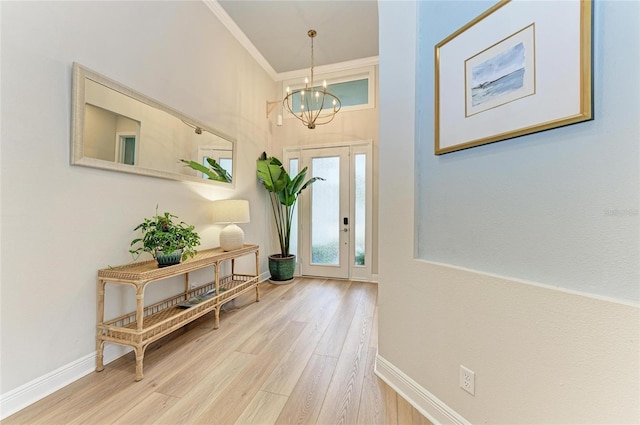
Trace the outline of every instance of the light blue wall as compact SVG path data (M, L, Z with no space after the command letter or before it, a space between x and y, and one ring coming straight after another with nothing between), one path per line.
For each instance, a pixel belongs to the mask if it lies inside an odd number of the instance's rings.
M491 6L495 2L428 1L419 4L418 68L416 171L416 216L418 257L424 259L552 286L636 303L640 301L639 249L640 77L640 1L598 1L594 3L593 65L595 120L440 156L433 155L434 112L433 99L434 64L433 55L434 45Z

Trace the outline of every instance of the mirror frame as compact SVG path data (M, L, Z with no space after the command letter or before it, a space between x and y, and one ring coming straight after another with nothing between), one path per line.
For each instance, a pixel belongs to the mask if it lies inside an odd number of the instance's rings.
M191 181L201 183L220 185L235 188L237 156L237 141L226 134L220 132L201 122L117 82L84 66L74 62L72 72L72 99L70 164L75 165L148 176L181 181ZM84 156L85 103L85 81L88 79L156 109L161 110L182 120L194 127L198 127L214 135L230 142L232 146L232 179L230 183L204 179L200 177L148 168L133 166ZM176 158L177 162L181 158Z

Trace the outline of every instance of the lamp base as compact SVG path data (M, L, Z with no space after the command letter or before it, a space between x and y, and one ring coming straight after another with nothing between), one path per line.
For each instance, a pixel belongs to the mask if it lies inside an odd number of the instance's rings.
M225 251L229 251L242 248L244 244L244 232L240 227L235 224L229 224L222 230L219 237L220 239L220 247Z

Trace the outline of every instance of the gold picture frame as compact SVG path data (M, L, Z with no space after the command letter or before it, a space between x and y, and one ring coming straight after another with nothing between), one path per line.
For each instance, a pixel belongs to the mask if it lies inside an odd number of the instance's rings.
M434 154L439 155L584 121L593 119L592 92L592 0L571 0L560 2L537 2L513 0L502 0L435 46L435 133Z

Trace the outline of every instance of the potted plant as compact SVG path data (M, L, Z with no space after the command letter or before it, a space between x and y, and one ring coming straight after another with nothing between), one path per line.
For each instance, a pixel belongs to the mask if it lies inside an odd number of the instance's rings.
M135 227L134 231L140 230L143 235L141 238L135 238L130 245L132 247L140 242L141 245L134 249L129 250L136 261L142 252L148 252L157 260L159 268L179 263L181 261L194 256L197 252L194 248L200 244L200 237L195 231L195 226L187 224L181 221L177 222L172 220L178 217L166 211L163 215L158 215L156 207L156 215L151 218L145 218L144 221Z
M257 176L269 194L280 246L280 253L269 256L269 268L272 281L285 281L293 279L296 257L290 253L291 224L296 203L301 192L316 181L325 179L318 177L313 177L305 182L308 167L305 167L292 179L284 168L280 160L274 157L268 157L264 151L257 161Z

